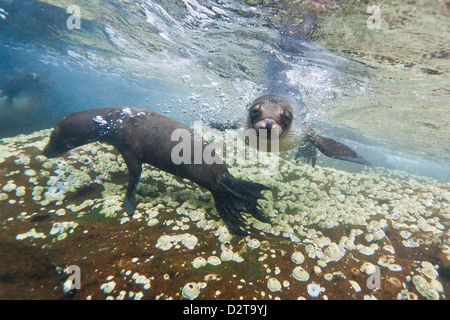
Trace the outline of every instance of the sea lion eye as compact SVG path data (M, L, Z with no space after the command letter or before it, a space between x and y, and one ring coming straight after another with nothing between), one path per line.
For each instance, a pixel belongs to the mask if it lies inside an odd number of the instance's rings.
M290 124L292 120L292 116L290 112L285 112L281 117L285 124L288 125Z
M250 113L251 117L255 117L259 115L260 114L260 110L261 106L258 104L254 106L253 106L250 111Z
M73 142L69 142L67 143L66 144L66 148L71 150L75 148L75 144Z

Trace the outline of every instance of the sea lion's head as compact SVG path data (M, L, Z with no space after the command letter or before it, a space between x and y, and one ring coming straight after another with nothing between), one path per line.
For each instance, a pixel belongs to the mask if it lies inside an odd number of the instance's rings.
M75 148L93 141L93 139L91 139L94 126L80 118L81 113L75 113L65 118L58 123L50 135L50 139L43 151L43 155L49 158L53 158L58 157Z
M247 129L251 128L256 130L258 135L261 131L259 130L267 130L267 138L274 138L275 135L281 138L288 133L292 125L294 118L293 109L286 99L275 95L263 95L255 100L248 108Z

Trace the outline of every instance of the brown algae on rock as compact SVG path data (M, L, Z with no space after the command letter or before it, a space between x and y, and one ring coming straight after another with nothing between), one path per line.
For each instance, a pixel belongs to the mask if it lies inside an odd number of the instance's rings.
M124 216L122 203L128 176L124 161L112 147L97 143L78 148L60 159L48 159L40 155L50 132L45 130L33 134L4 139L0 143L1 169L9 174L0 176L0 223L1 227L0 298L89 299L321 299L447 299L449 283L445 276L449 269L448 260L450 203L450 185L405 173L378 168L366 169L360 173L349 173L331 168L296 164L281 159L278 174L264 175L258 166L229 166L234 175L271 186L273 191L266 192L267 201L259 201L264 211L271 219L271 224L264 224L248 216L248 237L232 236L217 215L210 194L192 183L146 166L137 191L138 206L134 216ZM68 274L63 271L70 265L78 265L82 273L81 289L70 289L67 284ZM369 277L378 277L380 288L368 287Z

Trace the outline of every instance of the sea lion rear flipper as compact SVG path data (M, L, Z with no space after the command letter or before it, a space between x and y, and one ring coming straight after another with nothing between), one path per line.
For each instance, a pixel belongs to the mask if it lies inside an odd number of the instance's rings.
M134 160L124 156L124 159L127 165L129 173L129 182L126 193L123 207L125 211L128 215L133 215L135 211L136 207L136 198L135 198L137 186L139 182L142 170L142 163L136 160Z
M249 234L240 227L245 224L245 219L242 217L241 212L249 213L261 222L270 223L269 219L261 214L256 200L264 198L260 191L271 189L264 185L237 179L228 174L226 181L222 182L217 179L218 187L213 195L218 213L232 233L237 235L244 236Z
M348 147L332 139L320 136L316 133L312 132L309 137L314 146L325 155L332 158L353 162L369 166L372 164L366 160L354 151Z

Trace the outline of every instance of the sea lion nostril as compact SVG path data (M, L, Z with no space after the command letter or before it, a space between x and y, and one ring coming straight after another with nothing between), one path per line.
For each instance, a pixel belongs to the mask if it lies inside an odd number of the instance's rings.
M270 128L271 130L274 124L274 121L269 120L265 122L266 126L266 128L270 130Z

